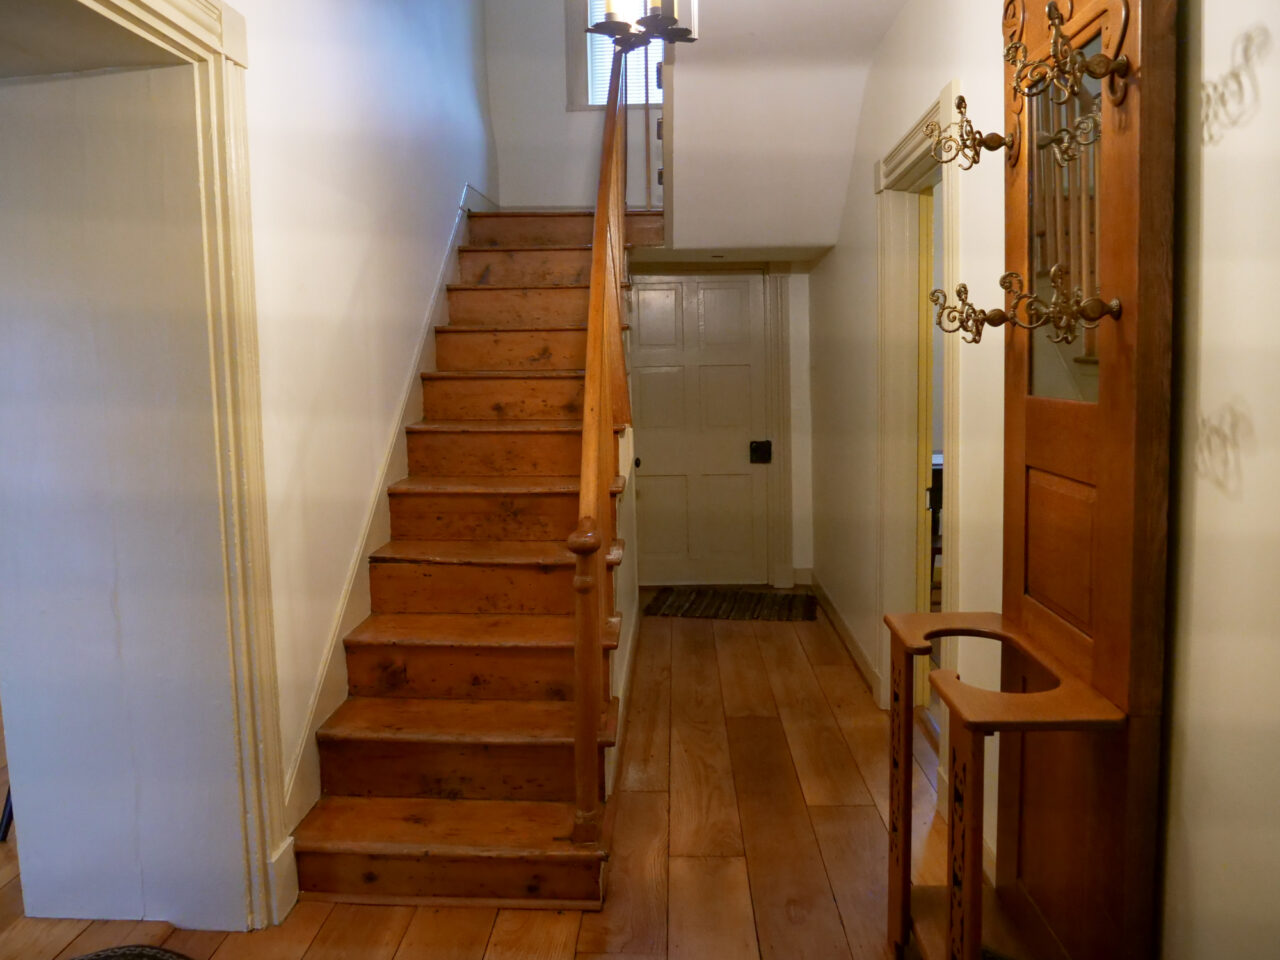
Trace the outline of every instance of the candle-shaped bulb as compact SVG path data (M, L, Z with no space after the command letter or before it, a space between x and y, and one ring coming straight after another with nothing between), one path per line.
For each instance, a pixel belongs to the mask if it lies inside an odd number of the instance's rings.
M605 5L605 20L617 20L616 4L616 0L606 0Z

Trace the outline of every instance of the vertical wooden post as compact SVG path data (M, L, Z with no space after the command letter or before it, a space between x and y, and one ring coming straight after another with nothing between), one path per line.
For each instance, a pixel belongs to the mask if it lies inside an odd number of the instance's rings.
M948 912L947 945L949 960L981 960L983 861L983 816L984 734L967 726L952 711L949 729L949 764L948 883Z
M569 541L569 547L578 556L574 581L576 613L574 747L576 809L572 840L578 843L594 842L599 839L603 813L600 796L599 739L601 664L602 657L598 603L601 585L598 577L599 561L603 561L600 533L593 519L582 521Z
M896 956L901 956L909 940L911 929L910 905L911 825L914 691L913 664L914 660L899 637L891 633L890 772L888 914L888 940Z

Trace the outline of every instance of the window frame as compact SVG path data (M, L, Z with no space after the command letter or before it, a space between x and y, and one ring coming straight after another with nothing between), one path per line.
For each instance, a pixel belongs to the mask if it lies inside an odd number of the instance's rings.
M587 45L584 41L588 12L588 0L565 0L565 52L566 74L566 110L570 112L583 111L604 111L606 104L590 104ZM662 101L653 101L652 106L659 109L662 105Z

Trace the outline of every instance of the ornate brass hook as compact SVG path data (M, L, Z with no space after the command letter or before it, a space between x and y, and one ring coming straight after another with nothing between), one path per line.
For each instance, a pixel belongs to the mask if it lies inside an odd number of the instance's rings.
M1101 111L1096 109L1091 113L1077 117L1069 127L1060 129L1052 134L1040 134L1039 145L1042 148L1051 146L1056 161L1060 167L1065 167L1079 158L1081 148L1098 142L1101 136Z
M1117 298L1108 302L1095 297L1085 298L1081 288L1070 289L1068 285L1068 270L1059 264L1053 267L1050 274L1054 295L1049 303L1025 291L1025 280L1016 272L1005 273L999 282L1002 289L1014 297L1009 312L1001 309L981 310L968 301L968 286L962 283L956 287L957 305L948 305L945 291L937 288L931 292L929 300L937 309L937 324L945 333L962 332L967 343L979 343L985 326L997 327L1007 323L1029 330L1048 325L1053 329L1048 338L1055 343L1072 343L1080 331L1096 328L1104 317L1110 316L1119 321L1123 307ZM1026 320L1017 319L1020 311L1025 312Z
M1012 85L1015 96L1036 97L1048 92L1055 103L1063 104L1078 94L1085 74L1099 80L1111 77L1113 85L1122 89L1124 80L1128 76L1130 65L1128 58L1123 55L1113 58L1101 53L1088 57L1073 48L1063 29L1065 20L1055 0L1049 0L1047 10L1052 36L1049 58L1032 61L1028 60L1028 46L1020 41L1011 42L1005 49L1004 59L1016 69Z
M975 129L967 116L967 100L959 95L954 102L960 118L944 128L935 120L925 124L924 136L934 141L931 154L938 163L948 163L959 158L963 170L967 170L980 163L982 149L994 152L1006 147L1013 149L1016 143L1016 134L1002 136L994 133L983 134Z

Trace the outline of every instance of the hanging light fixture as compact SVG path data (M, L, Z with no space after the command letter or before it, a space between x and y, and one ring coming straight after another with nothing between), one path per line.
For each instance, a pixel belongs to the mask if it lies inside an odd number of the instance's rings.
M629 50L646 45L655 38L668 43L690 43L696 40L691 29L679 24L677 0L667 0L663 3L651 3L645 16L639 17L635 26L619 18L614 0L606 0L604 19L588 27L587 32L610 37L620 49Z

